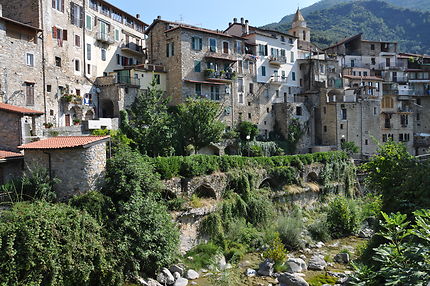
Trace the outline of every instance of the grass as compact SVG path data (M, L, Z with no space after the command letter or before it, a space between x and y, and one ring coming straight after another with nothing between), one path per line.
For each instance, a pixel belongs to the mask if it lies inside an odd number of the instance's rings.
M316 276L315 276L308 280L309 286L321 286L325 284L333 285L336 284L337 280L337 278L335 277L329 276L326 274L321 274Z

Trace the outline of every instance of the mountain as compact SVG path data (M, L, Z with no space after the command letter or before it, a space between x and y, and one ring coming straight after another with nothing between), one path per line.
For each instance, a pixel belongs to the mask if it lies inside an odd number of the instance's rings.
M425 53L430 54L430 12L426 11L411 10L394 6L395 3L400 3L400 0L386 0L393 3L388 3L384 1L358 1L336 0L324 0L302 10L304 16L311 30L312 41L322 48L326 47L342 39L359 33L363 33L363 38L369 40L395 41L399 43L399 51L417 53ZM266 25L266 28L287 32L291 27L291 22L286 21L285 17L280 23ZM430 7L430 0L403 0L403 2L413 3L426 2L425 7ZM314 6L322 3L334 4L328 8L321 8L326 6Z
M430 11L430 0L380 0L390 4L396 7L401 8L411 9L421 11ZM363 0L322 0L314 4L305 8L301 9L302 14L306 17L313 12L325 9L328 9L340 4L351 2L358 2ZM279 22L279 24L284 23L291 23L295 15L293 14L283 17ZM273 23L274 25L278 24L278 23Z

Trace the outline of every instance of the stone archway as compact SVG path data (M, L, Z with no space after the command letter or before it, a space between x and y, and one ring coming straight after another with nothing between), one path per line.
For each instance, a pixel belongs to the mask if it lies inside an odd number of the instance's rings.
M315 172L310 172L306 177L306 182L318 183L319 182L319 178L317 173Z
M197 195L200 198L206 198L217 199L217 194L215 190L210 185L206 184L202 184L194 190L193 194Z
M270 178L266 178L262 180L258 187L259 189L264 188L270 188L274 187L272 185L272 180Z
M83 119L88 120L92 120L94 117L94 112L92 110L88 110L85 114L85 118Z

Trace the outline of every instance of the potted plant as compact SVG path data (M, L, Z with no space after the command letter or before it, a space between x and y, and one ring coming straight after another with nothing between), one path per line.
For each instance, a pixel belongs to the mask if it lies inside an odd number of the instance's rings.
M53 127L53 123L47 122L49 123L45 123L43 124L44 126L44 127L48 129Z
M62 97L63 100L68 103L72 102L73 98L73 95L69 94L64 94Z
M215 70L213 69L207 69L204 71L205 77L208 77L209 78L214 76L215 72Z
M75 125L79 125L81 121L80 119L76 118L74 119L73 120L73 124Z

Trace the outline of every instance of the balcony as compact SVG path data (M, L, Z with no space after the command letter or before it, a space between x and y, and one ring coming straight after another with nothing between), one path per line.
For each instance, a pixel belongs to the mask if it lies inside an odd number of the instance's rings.
M236 62L237 61L237 57L234 56L229 54L214 52L207 52L205 55L206 58L210 58L215 59L232 62Z
M138 45L135 43L128 43L126 44L122 44L121 49L124 52L141 57L145 54L144 53L142 46Z
M204 71L205 79L209 81L222 82L227 83L231 83L236 77L236 73L234 72L220 71L216 71L212 69L208 69Z
M269 63L272 65L277 66L281 66L281 65L286 63L287 62L286 57L278 56L270 56L269 59Z
M279 86L287 82L287 78L276 75L275 75L270 78L270 83L274 85L278 85Z
M96 40L102 42L102 43L111 44L115 43L115 42L113 38L110 34L106 33L97 32L96 36Z
M140 80L136 78L132 78L128 76L117 76L116 78L116 82L117 84L131 86L136 87L140 87Z
M398 110L399 113L411 113L413 112L411 108L408 106L401 106L403 107L399 107Z

